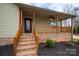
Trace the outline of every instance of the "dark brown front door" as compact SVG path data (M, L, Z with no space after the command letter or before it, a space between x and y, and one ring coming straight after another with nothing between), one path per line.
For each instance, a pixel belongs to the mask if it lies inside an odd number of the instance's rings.
M24 32L27 33L31 33L32 31L32 19L26 18L24 20Z

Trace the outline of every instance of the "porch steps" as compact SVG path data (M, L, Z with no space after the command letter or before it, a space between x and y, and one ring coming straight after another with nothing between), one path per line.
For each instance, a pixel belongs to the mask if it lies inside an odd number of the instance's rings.
M28 33L26 34L22 34L21 38L16 50L16 55L19 56L33 56L37 55L37 50L35 42L34 38L35 39L32 33Z

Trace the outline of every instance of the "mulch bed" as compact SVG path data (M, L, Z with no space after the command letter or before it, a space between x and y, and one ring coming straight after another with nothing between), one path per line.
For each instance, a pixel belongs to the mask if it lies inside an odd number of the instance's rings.
M66 43L64 42L58 42L60 43L56 43L55 47L47 48L45 44L44 43L39 45L38 54L40 56L79 56L79 46L75 46L71 45L71 46L66 45Z
M12 56L13 55L12 51L13 52L12 48L13 50L13 45L6 45L4 46L0 46L0 56Z

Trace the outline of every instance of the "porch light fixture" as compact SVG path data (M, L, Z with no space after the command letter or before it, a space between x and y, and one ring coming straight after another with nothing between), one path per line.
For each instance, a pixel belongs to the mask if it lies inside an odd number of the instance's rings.
M55 19L53 16L49 16L49 18L51 21Z

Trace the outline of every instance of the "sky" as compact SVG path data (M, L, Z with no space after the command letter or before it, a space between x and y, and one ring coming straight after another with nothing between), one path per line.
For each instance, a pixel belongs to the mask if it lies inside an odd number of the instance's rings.
M67 5L67 3L27 3L27 4L39 7L45 8L58 11L63 12L63 8L66 4ZM79 3L68 3L68 4L72 4L73 7L79 7Z
M63 12L63 7L67 5L68 3L29 3L27 4L35 6L45 8L58 11L61 12ZM64 23L63 21L63 26L71 26L71 20L69 18L67 21L68 24L67 25L65 24ZM73 7L79 7L79 3L69 3L71 4L72 4Z

